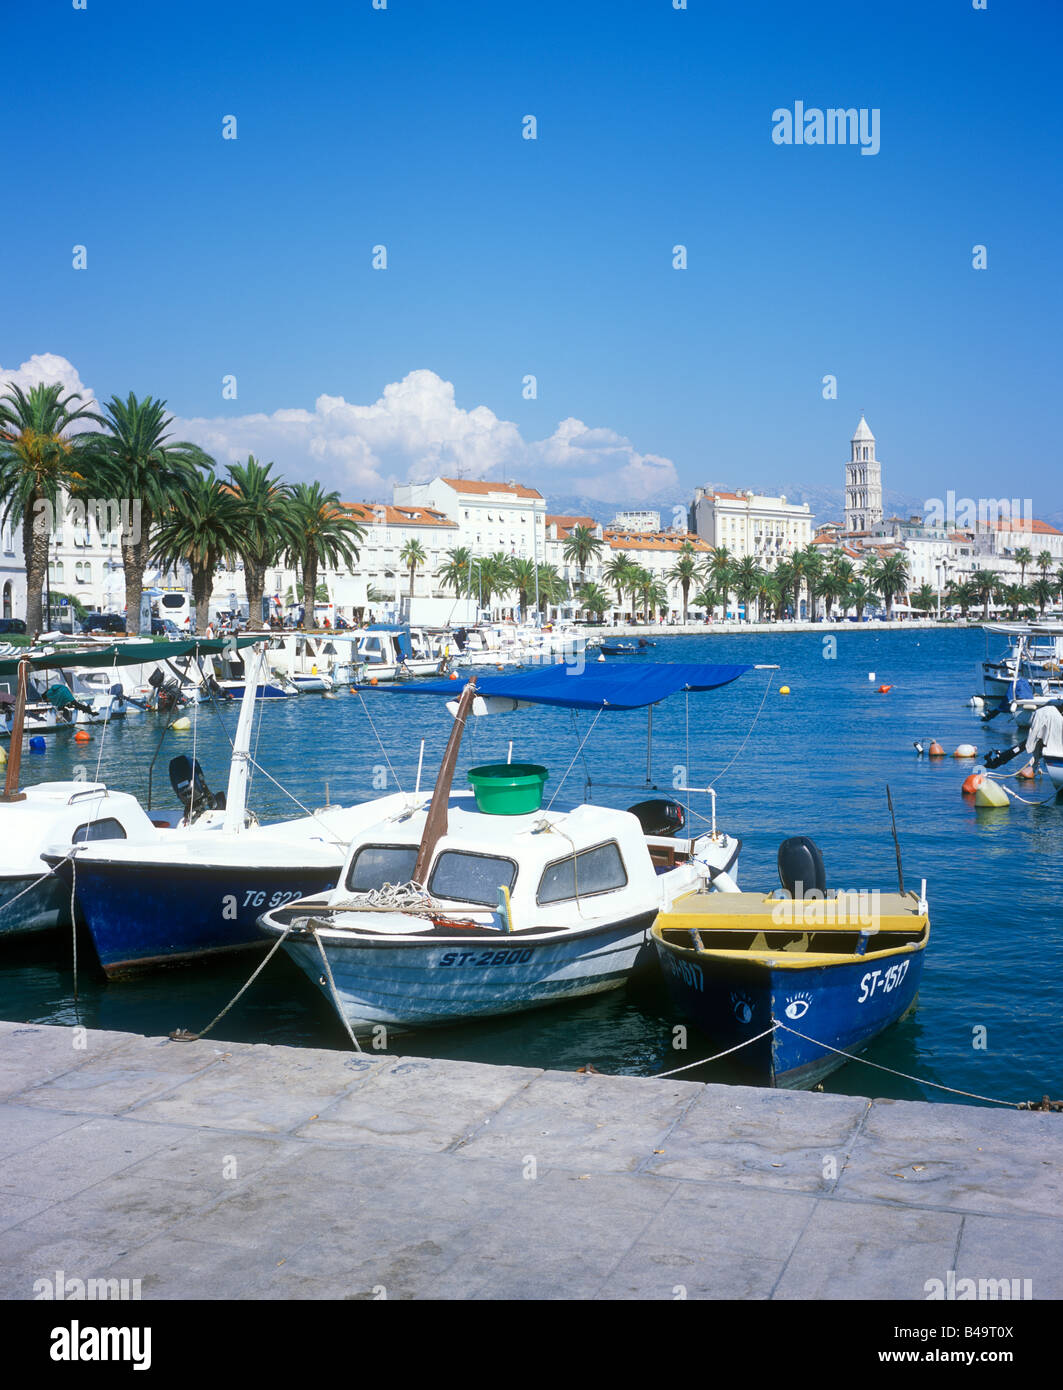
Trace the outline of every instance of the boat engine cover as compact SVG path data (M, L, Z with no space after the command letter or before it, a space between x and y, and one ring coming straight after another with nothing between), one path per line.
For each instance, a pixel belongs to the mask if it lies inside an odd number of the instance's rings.
M645 834L655 836L674 836L685 824L685 812L683 806L674 800L662 798L638 803L628 808L629 812L637 817Z
M823 897L826 891L825 870L821 852L812 840L805 836L795 836L782 841L778 851L778 869L782 886L791 897L802 898L812 895Z

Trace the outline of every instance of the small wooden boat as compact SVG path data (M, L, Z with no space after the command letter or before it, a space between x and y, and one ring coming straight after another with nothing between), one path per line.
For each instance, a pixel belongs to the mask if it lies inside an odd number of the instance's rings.
M749 1043L728 1060L758 1084L795 1089L811 1087L847 1060L836 1051L859 1052L915 1004L929 932L927 904L918 894L877 891L783 898L752 892L713 894L697 891L676 900L671 909L661 913L651 932L671 998L680 1012L723 1049Z
M632 643L603 643L600 648L601 652L606 655L629 655L636 654L638 648Z

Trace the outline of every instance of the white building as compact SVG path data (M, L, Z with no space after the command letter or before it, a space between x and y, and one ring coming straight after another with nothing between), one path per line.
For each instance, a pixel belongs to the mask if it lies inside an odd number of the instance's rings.
M811 543L813 518L807 503L797 504L788 502L785 496L774 497L758 495L749 490L740 493L697 487L691 509L691 530L713 549L725 548L733 559L741 559L752 555L763 568L771 569L781 559Z
M881 464L875 457L875 439L862 414L859 423L851 441L851 456L845 467L845 527L848 532L870 531L883 520Z
M512 557L546 563L546 501L538 491L520 484L487 480L480 481L439 477L426 484L395 485L392 500L397 508L408 506L432 508L451 520L457 527L451 546L468 548L474 556L488 556L500 552Z
M613 518L610 529L619 531L655 534L661 532L661 516L659 511L647 510L619 512Z

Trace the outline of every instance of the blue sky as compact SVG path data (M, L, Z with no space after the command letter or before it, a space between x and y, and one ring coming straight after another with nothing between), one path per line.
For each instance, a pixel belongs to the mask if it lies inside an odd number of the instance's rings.
M349 0L301 6L248 0L170 5L41 2L5 17L8 210L0 236L4 282L0 360L4 380L35 354L56 354L99 398L130 392L164 396L183 427L227 460L255 449L293 477L321 476L352 498L382 494L389 481L460 464L568 493L588 484L605 500L688 492L696 483L836 485L861 408L877 434L888 487L917 496L1023 493L1041 514L1063 506L1058 436L1061 208L1056 100L1063 12L1056 3L853 3L725 5L714 0L538 3ZM882 148L775 146L771 113L800 99L808 107L879 108ZM388 270L371 269L371 247L387 245ZM71 269L73 245L88 247L88 269ZM688 247L689 269L672 269L674 244ZM537 117L538 140L521 139L522 117ZM988 269L971 269L974 245L987 246ZM221 139L223 117L236 115L238 140ZM821 398L825 374L837 376L838 400ZM525 374L537 376L538 399L522 398ZM237 377L237 400L222 400L225 375Z

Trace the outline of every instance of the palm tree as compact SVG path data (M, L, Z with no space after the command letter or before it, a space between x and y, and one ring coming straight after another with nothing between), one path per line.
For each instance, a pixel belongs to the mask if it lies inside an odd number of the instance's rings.
M1025 569L1033 560L1033 556L1031 550L1026 547L1020 547L1014 551L1014 560L1020 564L1020 585L1024 585L1025 581Z
M924 582L912 596L913 606L918 609L930 613L934 612L936 601L936 594L933 588L928 582Z
M511 557L502 552L495 552L490 556L481 560L478 566L478 585L484 604L489 607L493 596L501 598L512 590Z
M734 568L732 581L733 587L739 599L745 605L746 621L752 621L750 609L752 600L760 587L761 579L761 571L754 556L747 556L742 558Z
M313 605L317 590L319 564L338 568L342 564L351 567L359 555L358 544L364 539L365 531L344 508L337 491L325 493L319 482L300 483L291 488L289 508L295 537L287 552L289 559L295 561L302 569L306 609L305 621L308 627L313 625Z
M581 609L597 617L601 617L610 605L611 601L608 595L597 584L591 583L583 586L579 591L578 598Z
M1047 549L1040 552L1037 557L1037 566L1041 573L1041 579L1047 579L1047 574L1053 563L1053 557L1051 552Z
M153 545L152 531L156 520L166 514L174 501L214 466L214 460L197 445L187 441L169 442L168 431L174 420L166 412L166 401L147 397L140 401L132 392L124 402L114 396L104 406L107 434L96 435L97 464L114 497L129 497L139 501L139 525L120 533L125 580L127 634L140 632L143 579Z
M613 557L605 567L604 576L616 588L617 598L617 608L623 608L623 594L628 590L630 571L636 566L629 556L621 553Z
M147 556L165 569L182 562L191 567L193 599L196 609L196 632L201 635L205 633L209 617L209 607L215 571L226 554L238 551L244 523L243 508L234 491L213 476L194 474L187 487L175 495L169 509L156 523Z
M807 616L810 621L815 618L816 599L821 590L821 585L824 575L823 562L820 552L811 543L802 550L795 553L792 561L798 580L795 590L795 617L799 614L800 593L800 581L804 582L808 594L807 609Z
M597 537L592 529L583 525L578 525L571 530L561 552L565 560L578 566L580 587L584 587L586 563L603 548L603 541Z
M535 592L537 573L537 568L533 560L517 557L509 561L509 587L516 592L522 619L527 615L529 595Z
M1000 584L1000 577L996 572L988 570L980 570L973 575L970 582L975 597L984 603L983 619L988 621L990 615L989 610L991 601Z
M1008 605L1011 618L1016 620L1019 607L1030 601L1030 591L1021 585L1004 585L998 591L1001 599Z
M71 427L83 421L102 423L102 418L82 404L78 393L63 396L61 383L35 385L27 393L12 382L0 400L0 502L4 503L3 521L21 522L27 582L27 628L31 635L42 631L42 591L47 570L52 527L59 510L61 490L75 493L84 489L95 468L92 443L97 436L80 432L68 433Z
M690 542L686 540L681 547L677 561L667 575L668 580L679 583L682 592L683 608L683 624L687 623L688 601L689 590L692 584L698 577L700 572L700 564L693 546Z
M472 593L473 568L471 550L466 547L459 547L447 551L447 561L439 572L439 579L443 588L452 588L456 597Z
M889 555L878 561L873 572L873 586L886 602L887 620L892 619L892 609L894 600L906 592L909 579L908 561L906 555L898 553Z
M415 575L417 568L426 562L427 557L421 542L416 539L408 539L400 553L400 559L409 571L409 597L412 605L414 590Z
M729 592L732 587L733 571L733 565L732 558L726 546L722 546L714 551L707 564L707 577L715 589L721 594L725 619L727 615Z
M858 576L852 580L848 588L847 597L848 603L855 605L857 620L862 621L864 608L871 602L874 596L874 591L865 579Z
M644 568L641 572L641 579L638 592L647 620L652 621L654 613L667 614L669 600L667 586L658 577Z
M639 600L640 600L652 578L645 568L632 562L627 573L627 588L630 595L633 616L642 611Z
M966 620L968 608L977 600L978 595L970 578L961 580L951 580L947 583L945 591L949 606L958 605L961 610L961 620Z
M248 626L254 630L265 626L261 616L267 568L277 562L278 557L296 543L289 507L290 491L285 484L270 476L275 464L262 465L250 454L245 465L230 465L228 470L231 489L241 504L240 538L237 549L243 563L248 604Z
M762 617L765 603L777 611L782 595L778 580L773 570L760 570L760 580L756 594L758 609L758 617Z
M780 620L783 618L789 595L794 586L794 574L792 564L788 560L780 559L772 572L778 592L774 600L776 611L776 618Z
M537 573L538 607L540 612L548 611L549 605L559 606L566 601L569 595L568 585L553 564L539 563Z
M1031 593L1039 608L1039 614L1043 617L1045 608L1053 596L1053 586L1044 574L1031 584Z

